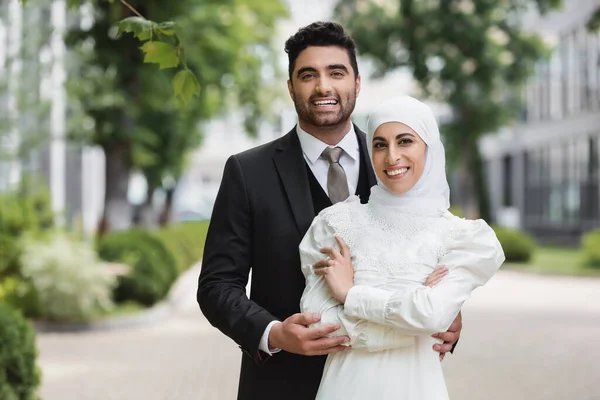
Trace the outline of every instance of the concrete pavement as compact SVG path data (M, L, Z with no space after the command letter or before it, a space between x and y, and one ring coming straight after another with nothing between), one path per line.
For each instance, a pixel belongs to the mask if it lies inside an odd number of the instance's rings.
M447 357L443 363L452 400L600 400L600 345L600 279L527 275L509 271L502 271L485 287L477 290L463 309L463 334L455 355ZM190 270L178 283L173 295L180 299L178 311L163 324L130 329L103 332L70 334L39 334L40 362L44 375L41 395L43 400L166 400L220 400L235 399L241 353L234 343L208 324L201 314L195 301L195 290L198 267Z

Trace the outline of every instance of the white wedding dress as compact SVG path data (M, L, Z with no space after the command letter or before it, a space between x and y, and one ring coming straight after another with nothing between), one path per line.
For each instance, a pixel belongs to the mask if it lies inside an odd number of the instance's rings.
M434 333L446 331L473 290L487 282L504 261L504 254L492 229L483 220L465 220L448 213L438 217L415 216L381 205L370 204L362 205L355 195L346 201L323 210L315 219L300 245L302 270L306 278L306 287L301 300L301 311L319 313L322 317L318 325L338 323L342 326L333 336L349 335L353 349L328 356L318 394L317 400L440 400L449 399L438 354L431 348L437 341L430 336ZM349 292L344 305L332 297L323 278L315 275L312 265L325 256L318 249L330 246L337 246L334 235L339 235L349 246L353 260L355 286ZM434 288L425 287L423 283L428 275L440 264L449 268L449 274Z

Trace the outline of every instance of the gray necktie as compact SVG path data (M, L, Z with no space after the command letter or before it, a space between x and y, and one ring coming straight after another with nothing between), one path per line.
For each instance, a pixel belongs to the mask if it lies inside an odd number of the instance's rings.
M339 147L332 148L328 147L323 151L322 155L329 164L329 168L327 178L327 185L329 197L333 204L346 200L349 196L348 184L345 172L341 165L338 163L343 150Z

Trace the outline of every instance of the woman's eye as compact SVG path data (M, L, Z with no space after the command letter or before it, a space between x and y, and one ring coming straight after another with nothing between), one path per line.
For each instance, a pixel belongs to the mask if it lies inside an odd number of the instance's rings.
M414 142L410 139L401 139L399 142L399 144L410 144Z
M380 142L379 143L375 143L374 146L374 148L384 148L385 146L385 144Z

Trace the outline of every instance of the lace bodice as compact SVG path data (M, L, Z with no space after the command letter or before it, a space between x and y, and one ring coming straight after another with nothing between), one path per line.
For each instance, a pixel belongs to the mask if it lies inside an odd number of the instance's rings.
M353 196L343 203L339 203L322 211L319 216L335 235L339 235L348 245L355 260L353 264L356 271L373 271L390 274L407 279L419 279L432 271L454 242L454 238L461 228L461 219L449 214L443 217L424 217L403 213L390 215L389 210L381 209L372 204L361 204L357 196Z

